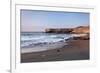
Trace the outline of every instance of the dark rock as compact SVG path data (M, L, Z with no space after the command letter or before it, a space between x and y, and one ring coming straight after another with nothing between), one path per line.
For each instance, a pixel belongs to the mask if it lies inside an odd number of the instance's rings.
M89 34L86 35L86 36L74 37L72 38L75 40L89 40Z
M89 35L89 26L78 26L80 27L72 28L51 28L45 29L45 32L48 33L67 33L78 34L82 33L80 34L84 33L88 33Z

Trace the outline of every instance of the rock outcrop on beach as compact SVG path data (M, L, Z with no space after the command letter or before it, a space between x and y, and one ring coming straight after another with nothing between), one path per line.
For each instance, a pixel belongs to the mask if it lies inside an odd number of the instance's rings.
M78 40L89 40L89 34L87 34L83 36L74 37L71 39Z
M45 29L45 32L50 33L66 33L79 34L85 34L85 33L89 34L89 26L78 26L80 27L72 28L51 28Z

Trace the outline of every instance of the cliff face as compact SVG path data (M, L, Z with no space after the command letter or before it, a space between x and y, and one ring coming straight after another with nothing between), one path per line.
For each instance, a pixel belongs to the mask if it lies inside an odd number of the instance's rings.
M60 29L56 29L52 28L54 29L48 28L50 29L46 29L45 32L50 33L70 33L74 30L73 29L69 28Z
M50 33L73 33L77 34L88 33L89 35L89 26L78 26L80 27L72 28L66 28L60 29L56 28L58 29L53 28L45 29L45 32Z
M81 27L77 27L73 29L72 33L89 33L89 26L79 26Z

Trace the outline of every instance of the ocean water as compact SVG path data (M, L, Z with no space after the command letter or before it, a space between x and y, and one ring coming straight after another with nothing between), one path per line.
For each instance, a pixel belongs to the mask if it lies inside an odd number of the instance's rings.
M51 33L37 32L21 32L21 48L23 53L32 52L42 51L58 48L60 48L66 45L66 40L71 37L73 36L70 34L63 34Z

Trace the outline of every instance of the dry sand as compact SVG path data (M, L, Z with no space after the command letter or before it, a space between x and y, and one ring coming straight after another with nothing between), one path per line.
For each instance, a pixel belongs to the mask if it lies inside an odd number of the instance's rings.
M67 60L65 61L70 60L89 60L89 40L71 40L67 42L68 43L65 43L69 45L65 46L62 48L49 50L41 52L26 53L21 54L21 61L22 63L31 62L38 62L53 61L63 61Z

